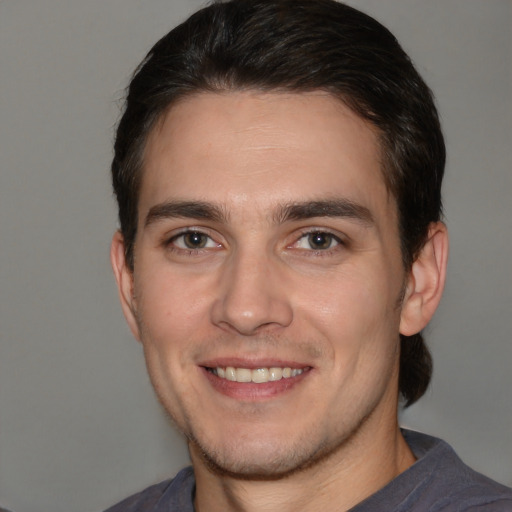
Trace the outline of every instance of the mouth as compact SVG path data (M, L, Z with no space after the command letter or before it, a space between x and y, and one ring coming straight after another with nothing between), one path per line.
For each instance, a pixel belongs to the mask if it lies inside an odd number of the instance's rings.
M270 399L289 393L292 389L301 388L304 380L313 373L313 367L303 363L265 359L254 360L231 358L232 357L202 362L200 366L204 375L214 390L224 395L242 402L252 402Z
M226 367L219 366L215 367L207 367L206 370L220 379L232 382L243 383L249 383L262 384L271 382L275 382L296 377L309 370L309 367L300 368L282 367L265 367L252 369L248 368L228 366Z

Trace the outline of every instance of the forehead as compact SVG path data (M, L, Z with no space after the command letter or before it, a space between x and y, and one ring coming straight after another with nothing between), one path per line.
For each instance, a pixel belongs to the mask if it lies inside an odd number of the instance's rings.
M264 209L276 204L344 196L371 209L383 209L389 200L381 169L381 153L376 129L331 95L323 92L301 93L267 93L244 91L245 92L202 93L190 96L173 105L151 132L145 150L139 209L140 217L155 204L172 199L209 201L235 208Z

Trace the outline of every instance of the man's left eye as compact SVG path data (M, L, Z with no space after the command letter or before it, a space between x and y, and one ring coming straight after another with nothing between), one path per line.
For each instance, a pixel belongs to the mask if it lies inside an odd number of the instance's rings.
M298 241L295 248L303 249L319 251L327 250L332 248L340 244L340 240L334 235L330 233L318 231L319 232L312 232L304 234Z

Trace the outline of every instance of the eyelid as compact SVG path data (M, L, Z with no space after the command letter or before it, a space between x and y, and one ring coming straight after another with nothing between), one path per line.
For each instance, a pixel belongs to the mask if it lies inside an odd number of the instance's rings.
M224 244L218 240L221 236L216 236L216 232L209 228L197 226L186 226L165 234L162 238L162 246L179 251L197 252L203 250L213 249L213 247L201 248L194 249L190 248L184 248L173 246L173 242L177 239L183 236L191 233L195 233L206 236L215 243L215 247L220 247Z
M287 245L287 249L296 249L310 255L319 255L326 256L343 248L348 245L348 237L336 230L330 228L313 226L305 228L299 230L299 234L294 236L293 241ZM303 238L316 233L328 235L337 243L333 246L326 249L316 249L312 248L308 249L296 247Z
M172 238L171 240L177 248L184 250L199 250L210 249L215 248L219 246L211 237L200 232L195 231L188 233L183 233ZM188 247L185 241L186 237L191 234L195 235L199 235L199 237L206 239L204 246L192 247Z
M195 225L190 225L192 226L187 225L182 227L172 229L163 234L162 238L165 240L170 240L184 234L191 233L199 233L208 236L212 237L213 231L209 228L203 226Z
M312 227L303 228L299 230L299 236L295 238L297 240L305 236L312 234L319 233L326 234L331 236L342 244L346 243L348 237L342 233L337 230L331 228L325 227L320 227L314 226Z

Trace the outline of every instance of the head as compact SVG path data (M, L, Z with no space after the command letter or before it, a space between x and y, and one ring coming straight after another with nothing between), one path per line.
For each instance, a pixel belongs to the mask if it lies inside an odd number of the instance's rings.
M431 95L392 35L370 17L332 1L236 1L210 5L158 42L133 77L116 141L113 176L120 209L121 233L114 236L111 252L124 312L134 334L142 343L151 380L162 403L188 438L193 463L203 460L218 470L248 477L278 477L322 460L348 463L347 450L359 460L369 460L391 437L399 438L396 413L400 391L409 404L423 393L430 375L430 359L418 334L429 321L440 298L446 260L446 233L440 219L440 179L444 161L443 143Z
M327 92L376 128L380 146L382 162L382 179L397 205L401 251L404 268L409 269L427 239L429 226L441 218L441 184L445 160L445 147L432 94L393 35L374 19L350 7L331 0L237 0L232 2L216 2L195 14L160 40L151 50L138 68L129 87L125 110L117 131L112 172L127 263L133 270L140 186L143 178L144 154L148 136L169 109L183 98L203 92L266 91L301 93L315 91ZM419 332L409 336L401 335L400 374L400 392L407 406L422 396L429 384L432 368L431 357Z

